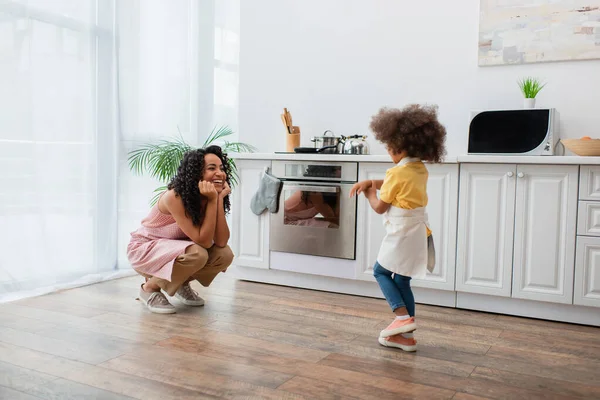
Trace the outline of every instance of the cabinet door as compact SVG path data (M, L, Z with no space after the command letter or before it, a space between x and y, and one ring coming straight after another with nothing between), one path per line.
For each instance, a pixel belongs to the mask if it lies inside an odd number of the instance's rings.
M231 239L233 251L235 255L234 265L269 269L269 229L270 213L267 209L260 215L255 215L250 208L251 199L259 186L261 176L266 167L270 168L271 160L236 160L240 185L232 190L232 205L231 209L232 219Z
M356 278L361 280L374 281L373 272L373 268L380 246L385 235L382 216L374 212L370 206L368 201L362 193L358 198L357 207L357 249L356 253L357 257L357 265ZM382 180L385 176L386 170L394 166L393 163L361 163L359 165L359 181L371 179Z
M455 286L456 244L457 213L458 201L458 164L434 164L426 166L429 172L428 189L428 202L427 211L436 249L436 264L432 273L428 272L426 278L413 280L413 286L453 291Z
M415 287L423 287L447 290L454 290L456 239L456 219L458 195L458 164L436 164L426 166L429 172L428 191L429 202L427 210L436 248L436 266L432 274L428 272L426 278L412 281ZM365 197L361 195L358 202L357 258L358 262L357 279L374 281L372 269L385 233L382 216L374 213ZM394 163L359 163L359 180L374 179L383 179L387 169L393 167Z
M513 277L513 290L512 297L516 298L572 304L573 296L573 281L576 232L579 166L539 165L519 165L517 169Z
M511 297L511 279L513 248L515 185L516 166L512 164L461 164L460 169L460 180L456 272L457 270L456 291Z
M600 238L582 237L578 237L577 242L577 251L575 269L574 304L586 306L591 306L600 307Z

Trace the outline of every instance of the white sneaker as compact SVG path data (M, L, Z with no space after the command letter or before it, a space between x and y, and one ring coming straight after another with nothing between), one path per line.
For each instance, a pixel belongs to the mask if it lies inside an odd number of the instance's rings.
M177 291L174 297L176 298L184 304L190 306L203 306L205 302L198 294L198 293L191 288L188 281L187 283L183 283Z
M175 313L176 311L175 307L169 302L162 292L158 291L156 292L145 292L141 286L140 291L139 298L147 307L151 312L155 313L164 314L168 314Z

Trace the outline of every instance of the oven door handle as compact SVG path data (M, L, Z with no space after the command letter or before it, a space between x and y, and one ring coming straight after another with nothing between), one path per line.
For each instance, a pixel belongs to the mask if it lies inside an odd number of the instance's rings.
M293 185L285 184L285 188L289 190L295 190L315 192L330 193L340 193L340 187L336 186L328 186L306 185Z

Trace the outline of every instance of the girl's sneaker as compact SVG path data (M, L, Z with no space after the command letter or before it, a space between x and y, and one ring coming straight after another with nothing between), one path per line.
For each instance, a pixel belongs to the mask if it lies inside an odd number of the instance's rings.
M379 337L378 339L380 344L386 347L392 347L401 349L408 352L413 352L417 350L417 341L413 338L406 338L399 334L394 336L386 337Z
M414 317L410 317L409 319L401 320L395 319L390 325L380 332L380 337L384 338L400 334L405 333L411 332L417 329L416 323Z

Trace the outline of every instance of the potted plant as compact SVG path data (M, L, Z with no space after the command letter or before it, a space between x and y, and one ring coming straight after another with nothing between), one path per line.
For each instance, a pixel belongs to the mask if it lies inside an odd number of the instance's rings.
M535 108L535 102L537 94L540 92L545 85L545 83L543 84L536 78L531 77L527 77L522 79L518 82L519 87L524 96L524 108Z
M167 189L167 184L176 173L179 165L185 153L194 148L185 142L180 132L178 137L172 139L160 140L155 143L144 144L138 148L133 150L128 153L128 164L131 171L141 175L145 173L149 174L164 184L154 190L154 195L151 200L151 205L155 204L161 193ZM230 142L222 139L234 133L229 127L225 126L217 129L213 129L202 145L203 148L213 144L219 145L225 153L230 152L255 152L256 148L248 144L240 142ZM238 184L238 177L236 165L234 159L228 158L231 173L230 180L232 188Z

